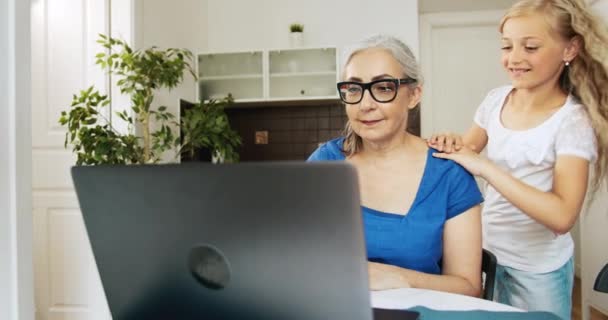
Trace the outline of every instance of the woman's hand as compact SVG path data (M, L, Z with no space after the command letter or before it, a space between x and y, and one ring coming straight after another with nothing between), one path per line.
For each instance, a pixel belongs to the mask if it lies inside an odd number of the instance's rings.
M459 164L472 174L478 176L484 176L484 169L492 164L488 159L480 155L472 150L468 147L462 147L457 151L450 153L445 152L439 153L433 153L433 157L453 160Z
M410 285L406 277L405 269L390 265L373 262L368 262L368 269L370 285L370 289L373 291L403 288L409 288Z
M463 146L463 139L460 135L453 133L442 133L438 134L433 134L430 139L427 140L427 145L439 151L447 153L451 153L460 150Z

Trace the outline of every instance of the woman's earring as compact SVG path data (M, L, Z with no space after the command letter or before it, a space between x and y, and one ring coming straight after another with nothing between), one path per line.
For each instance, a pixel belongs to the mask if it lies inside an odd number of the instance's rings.
M570 64L570 62L569 61L565 61L565 65L567 68Z

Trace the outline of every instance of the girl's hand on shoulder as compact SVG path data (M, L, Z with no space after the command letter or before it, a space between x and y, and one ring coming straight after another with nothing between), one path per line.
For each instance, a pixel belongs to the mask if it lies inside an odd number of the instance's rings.
M478 176L482 176L486 166L491 165L491 163L489 160L481 155L473 151L473 147L465 147L463 146L457 151L451 153L443 152L437 153L437 152L432 155L437 158L449 159L454 161L459 164L472 174Z
M370 290L375 291L402 288L407 288L411 287L406 277L405 269L390 265L373 262L368 262L368 269L370 286Z
M449 153L455 152L459 150L463 147L463 141L462 136L454 133L441 133L437 134L433 134L430 139L427 140L427 145L437 150L442 152Z

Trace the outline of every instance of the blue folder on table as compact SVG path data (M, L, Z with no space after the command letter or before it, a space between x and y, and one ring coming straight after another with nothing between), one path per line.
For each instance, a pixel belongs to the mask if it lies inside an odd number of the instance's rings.
M488 319L497 320L562 320L556 315L549 312L542 312L538 311L528 312L496 311L484 311L480 310L464 311L444 311L434 310L424 307L418 306L407 310L420 312L420 320L484 320Z

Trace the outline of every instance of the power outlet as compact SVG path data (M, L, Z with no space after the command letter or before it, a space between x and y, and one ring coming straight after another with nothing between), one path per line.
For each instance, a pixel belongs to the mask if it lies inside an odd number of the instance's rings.
M268 142L269 136L268 131L255 131L255 144L258 145L264 145L268 144Z

